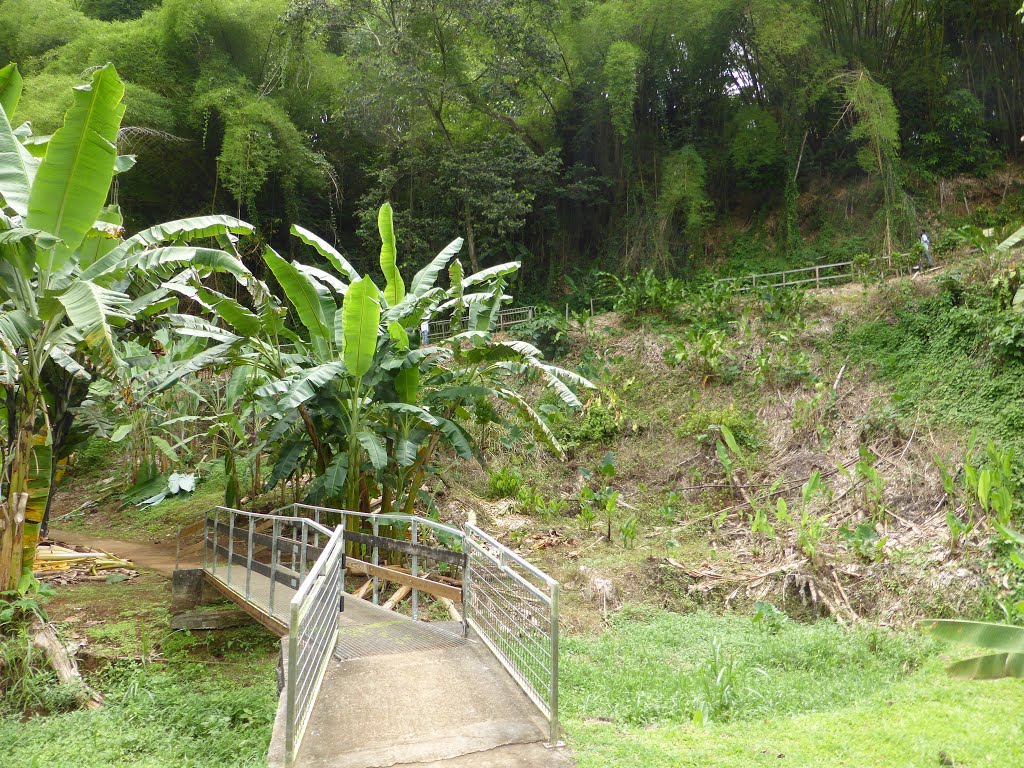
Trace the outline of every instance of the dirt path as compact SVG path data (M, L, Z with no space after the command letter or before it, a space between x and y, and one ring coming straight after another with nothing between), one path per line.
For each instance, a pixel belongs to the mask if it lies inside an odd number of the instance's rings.
M132 561L137 567L154 571L170 577L175 569L175 546L173 542L166 544L154 544L119 540L50 528L48 539L61 543L84 546L109 553ZM199 563L183 558L179 567L200 567Z

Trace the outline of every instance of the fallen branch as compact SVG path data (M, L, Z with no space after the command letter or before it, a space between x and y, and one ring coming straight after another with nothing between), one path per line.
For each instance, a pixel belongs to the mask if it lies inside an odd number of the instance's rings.
M90 709L97 709L102 706L103 696L85 683L77 667L77 663L57 636L52 624L41 624L37 622L32 626L32 644L43 652L49 665L55 672L59 681L74 688L76 692L76 698L81 706Z

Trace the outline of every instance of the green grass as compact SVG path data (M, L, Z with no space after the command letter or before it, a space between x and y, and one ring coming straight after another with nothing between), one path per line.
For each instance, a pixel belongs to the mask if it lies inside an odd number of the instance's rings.
M809 626L787 621L777 635L763 633L745 616L682 615L631 610L617 618L605 634L566 638L563 656L562 709L570 743L582 768L609 768L795 766L873 768L940 766L940 751L948 754L958 766L1014 766L1024 761L1024 735L1019 718L1006 716L1024 707L1024 684L1018 681L964 682L946 678L936 645L916 637L866 627L848 631L826 620ZM734 665L737 680L735 704L705 726L691 724L695 705L707 694L700 681L716 636Z
M252 662L265 672L257 683L242 687L237 680L196 664L176 664L163 669L151 664L146 670L136 664L120 664L101 675L99 682L107 700L104 708L94 711L79 711L22 720L17 716L0 719L0 741L4 746L3 764L12 768L106 768L114 766L197 768L204 766L222 768L264 765L277 701L273 662Z
M107 768L111 766L141 768L243 768L264 766L277 704L276 678L278 639L257 625L214 632L172 631L169 626L169 585L165 578L143 573L138 579L114 584L87 584L62 588L45 602L47 611L62 633L85 636L88 652L99 661L86 667L87 682L105 696L102 710L73 710L70 693L45 672L36 676L15 702L0 697L0 764L6 768ZM0 644L0 655L13 650L19 638L5 638ZM138 660L145 654L152 659L144 665ZM49 709L52 714L38 715L39 708ZM20 709L36 713L27 718Z

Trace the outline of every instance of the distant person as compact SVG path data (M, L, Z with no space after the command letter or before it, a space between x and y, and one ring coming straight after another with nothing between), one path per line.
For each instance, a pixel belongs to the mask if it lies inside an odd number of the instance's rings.
M930 254L930 239L926 231L922 229L920 241L923 248L923 252L929 268L933 268L934 264Z
M422 346L426 346L429 342L429 334L430 326L429 319L424 317L420 325L420 340Z

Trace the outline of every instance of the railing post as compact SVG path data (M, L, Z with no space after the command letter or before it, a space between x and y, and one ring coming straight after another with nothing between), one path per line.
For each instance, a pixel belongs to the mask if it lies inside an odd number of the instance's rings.
M249 603L251 592L251 581L254 539L255 518L250 515L249 519L247 543L246 581L245 588L245 599Z
M203 541L203 566L204 570L209 570L210 566L210 547L209 524L209 512L208 510L204 518Z
M307 566L308 529L308 527L305 520L303 520L301 525L302 535L301 544L300 567L299 566L300 581L305 579Z
M815 276L816 288L820 288L820 267L815 265Z
M412 618L415 622L418 618L418 590L413 587L411 601ZM418 544L418 530L417 521L414 517L411 524L411 541L414 546ZM418 556L413 553L412 560L411 573L414 578L418 577Z
M230 587L231 584L231 578L233 559L233 554L234 534L233 529L235 513L233 510L229 512L229 532L228 555L227 578L227 582Z
M463 529L463 548L465 556L465 563L462 576L462 605L463 627L463 636L468 638L470 604L472 599L471 594L472 569L471 568L471 552L473 545L470 538L471 534L468 526Z
M558 695L558 661L559 639L559 584L555 581L551 586L551 647L550 651L551 657L551 674L549 699L550 717L550 741L552 745L557 744L559 740Z
M214 514L213 543L212 554L212 571L213 575L216 575L218 553L217 551L219 524L219 507L216 507Z
M285 756L286 768L291 768L294 762L297 745L295 744L296 732L297 683L299 648L299 633L296 626L298 615L298 606L292 606L289 625L290 629L288 641L288 655L287 674L285 682L286 692Z
M373 576L373 588L372 601L374 605L379 605L379 579L375 573ZM372 550L371 562L374 567L379 566L379 549L375 540ZM372 520L372 533L375 539L379 536L379 521L375 515Z
M269 596L269 615L274 616L274 601L278 559L278 542L280 521L275 518L273 522L272 529L271 560Z

